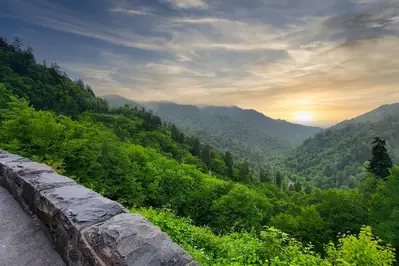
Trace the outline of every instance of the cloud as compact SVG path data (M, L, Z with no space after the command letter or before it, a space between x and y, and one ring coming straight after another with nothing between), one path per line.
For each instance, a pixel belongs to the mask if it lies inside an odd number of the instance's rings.
M201 0L163 0L169 3L174 7L178 9L189 9L193 8L202 9L206 9L208 8L208 4L205 1Z
M324 26L329 33L352 40L364 38L375 38L395 34L395 26L398 30L399 23L398 19L399 15L399 4L395 4L391 6L380 8L376 10L364 12L347 12L333 16L325 21ZM396 33L398 33L397 29Z
M129 9L119 8L112 8L107 10L110 12L115 13L122 13L130 15L153 15L155 14L142 10Z
M205 24L224 23L235 23L240 24L240 22L236 21L231 21L226 19L210 17L194 18L187 17L183 18L174 18L170 20L170 21L178 23L200 24Z
M190 76L207 77L215 77L215 74L211 72L207 72L195 71L188 68L183 65L176 63L172 62L152 63L153 62L146 64L145 67L150 69L151 73L156 73L159 75L186 75Z
M64 62L68 73L84 75L84 79L91 83L98 94L116 93L139 100L167 100L185 103L235 105L254 108L276 118L293 119L295 112L312 111L321 124L334 122L391 101L399 101L397 90L399 82L399 19L398 6L387 0L381 0L377 3L371 0L318 1L314 0L292 1L234 0L200 1L167 0L168 4L136 5L130 1L112 1L112 6L102 6L104 12L99 17L85 16L77 11L52 1L9 0L12 9L9 13L27 22L60 31L91 38L87 45L98 54L95 62L87 61L85 57ZM112 45L104 45L98 39ZM80 37L83 44L88 40Z

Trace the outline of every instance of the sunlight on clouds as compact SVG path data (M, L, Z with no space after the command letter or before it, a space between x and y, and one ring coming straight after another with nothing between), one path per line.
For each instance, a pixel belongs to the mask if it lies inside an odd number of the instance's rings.
M87 16L77 16L76 11L45 1L45 5L37 5L27 0L16 0L10 5L20 19L43 27L74 34L97 41L99 45L91 48L99 53L96 64L83 60L79 62L58 62L71 74L84 73L85 77L99 95L113 93L138 100L166 100L184 103L228 105L237 105L256 109L272 117L305 123L320 125L332 124L340 120L350 118L383 104L398 101L399 63L399 5L394 5L388 0L380 0L392 8L375 7L376 1L353 0L354 10L335 10L337 4L335 0L318 1L312 6L306 1L291 6L288 0L279 4L268 1L229 2L225 0L212 1L196 0L159 0L158 5L145 5L137 6L127 1L112 0L113 6L103 9L109 22ZM101 41L115 46L111 48L103 48Z
M309 124L313 119L313 114L309 112L301 112L303 111L295 113L295 121L298 123Z

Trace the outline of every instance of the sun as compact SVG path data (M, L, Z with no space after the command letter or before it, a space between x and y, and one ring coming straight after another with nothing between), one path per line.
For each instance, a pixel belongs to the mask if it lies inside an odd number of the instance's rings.
M295 115L295 120L300 123L307 123L312 122L313 118L313 114L309 112L297 112Z

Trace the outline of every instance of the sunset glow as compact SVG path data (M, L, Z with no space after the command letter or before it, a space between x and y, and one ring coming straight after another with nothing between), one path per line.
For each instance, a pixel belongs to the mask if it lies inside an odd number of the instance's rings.
M313 118L313 117L312 113L306 112L299 112L295 114L295 119L297 123L302 123L307 124L311 122L312 122Z
M62 70L73 78L81 78L91 85L96 95L116 94L138 101L171 101L184 104L242 106L257 110L273 118L315 125L332 125L344 119L352 118L382 105L399 101L399 21L396 9L391 7L393 0L367 1L363 0L343 1L338 5L336 0L313 1L169 0L147 1L100 1L88 0L83 8L80 1L37 1L22 0L18 1L6 0L0 18L4 26L2 34L11 39L14 33L23 36L26 43L40 47L36 52L38 61L58 62ZM61 54L54 53L54 47L65 52Z

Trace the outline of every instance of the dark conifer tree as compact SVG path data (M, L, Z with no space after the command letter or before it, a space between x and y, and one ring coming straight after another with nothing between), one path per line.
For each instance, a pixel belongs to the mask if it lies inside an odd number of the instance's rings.
M227 169L227 176L231 179L233 179L233 157L232 155L228 150L225 154L224 159Z
M384 179L389 176L391 172L390 171L393 166L392 160L386 148L386 141L382 139L379 137L375 137L372 143L373 144L372 153L372 159L370 160L370 164L368 168L368 171L381 178Z
M280 188L282 187L283 177L281 173L279 172L277 172L276 177L276 185Z

